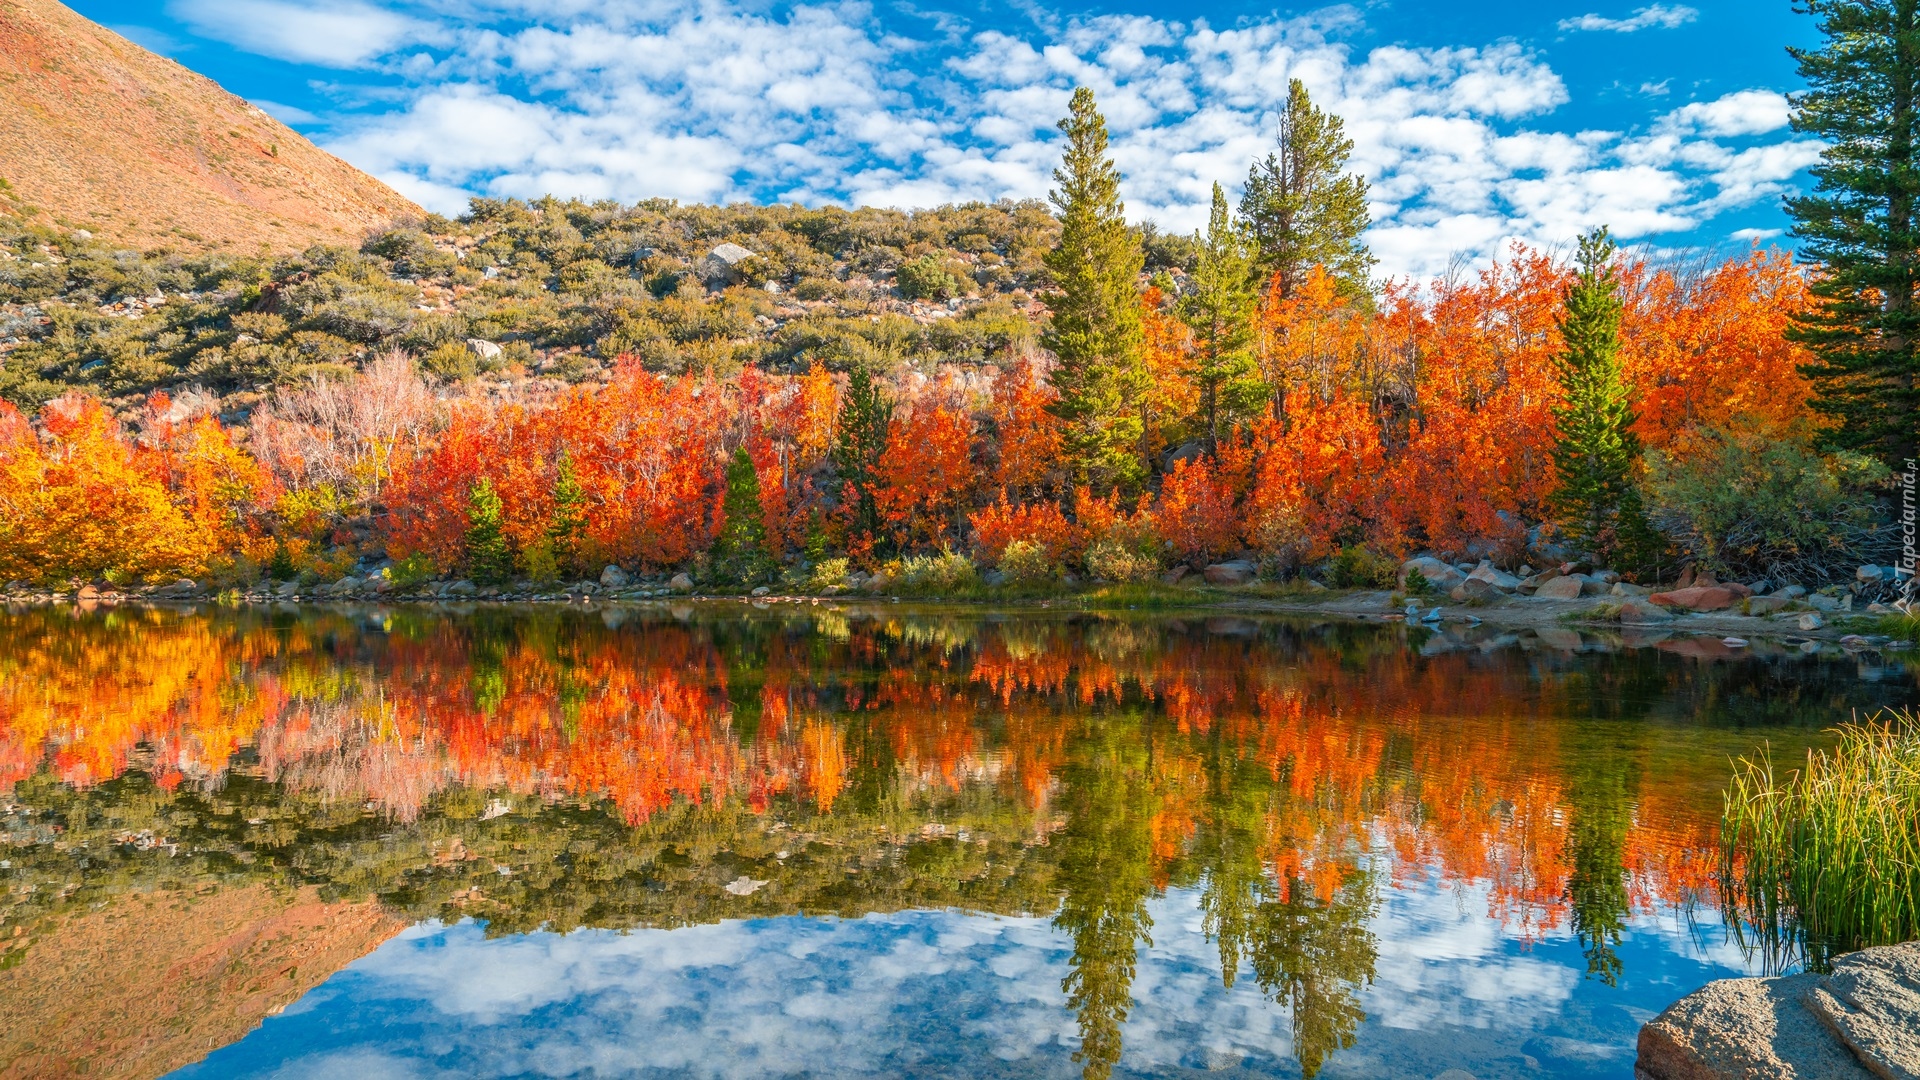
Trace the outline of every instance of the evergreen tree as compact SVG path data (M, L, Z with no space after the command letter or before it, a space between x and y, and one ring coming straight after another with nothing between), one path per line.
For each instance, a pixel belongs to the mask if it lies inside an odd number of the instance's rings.
M563 452L557 460L553 492L554 509L549 523L548 538L557 564L566 571L576 573L584 570L581 547L586 527L586 495L578 480L569 454Z
M1189 375L1200 394L1198 424L1205 431L1209 450L1217 450L1222 429L1258 412L1266 397L1255 355L1254 313L1257 300L1255 287L1241 235L1231 219L1223 187L1215 183L1208 233L1197 244L1198 256L1189 291L1179 302L1179 314L1194 335L1193 363Z
M725 471L726 487L723 504L724 524L712 549L713 565L720 579L735 584L752 585L770 576L773 569L773 560L768 552L767 537L760 500L760 488L755 468L747 450L743 447L736 450Z
M1793 336L1817 357L1802 370L1816 384L1815 408L1837 423L1829 438L1834 445L1876 454L1896 469L1916 452L1916 424L1920 424L1920 312L1914 299L1920 273L1920 171L1915 162L1916 138L1920 136L1920 0L1803 0L1799 9L1816 17L1827 42L1817 50L1789 49L1810 89L1794 98L1793 127L1826 141L1813 194L1786 200L1804 256L1824 264L1811 289L1824 302L1797 316Z
M1069 116L1058 123L1068 140L1061 166L1053 174L1060 187L1049 194L1063 221L1060 242L1044 259L1059 291L1048 300L1052 319L1044 341L1059 361L1050 378L1060 397L1049 408L1062 422L1062 444L1075 480L1102 489L1139 482L1149 466L1140 406L1147 388L1142 319L1136 282L1145 262L1138 234L1127 226L1119 193L1119 175L1107 152L1107 130L1090 89L1081 86L1073 94Z
M885 396L864 364L852 370L837 424L837 437L832 456L844 489L843 496L850 504L852 532L860 536L872 538L878 532L879 518L874 496L876 481L874 470L886 446L892 414L892 404Z
M1551 505L1564 531L1574 543L1605 560L1621 562L1628 569L1643 568L1657 553L1657 541L1646 517L1632 472L1642 450L1632 429L1635 418L1618 357L1622 308L1613 261L1615 245L1604 227L1582 236L1578 250L1578 279L1567 289L1560 325L1566 348L1556 361L1564 399L1554 412L1556 433L1553 457L1559 481Z
M1367 292L1374 259L1362 238L1371 221L1367 205L1368 184L1363 177L1345 172L1353 147L1341 119L1314 106L1302 81L1290 81L1288 101L1278 120L1277 150L1251 168L1239 210L1254 248L1254 264L1262 283L1276 278L1280 296L1288 297L1311 266L1321 265L1355 294Z
M513 555L504 531L504 512L503 505L490 480L483 477L471 486L467 512L468 526L465 536L467 566L470 579L481 585L503 584L512 578L514 567Z

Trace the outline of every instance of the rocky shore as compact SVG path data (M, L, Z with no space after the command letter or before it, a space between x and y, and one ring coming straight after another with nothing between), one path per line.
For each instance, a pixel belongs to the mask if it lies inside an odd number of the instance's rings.
M1680 1000L1643 1028L1638 1041L1636 1080L1920 1080L1920 942L1859 951L1836 959L1831 974L1719 980Z

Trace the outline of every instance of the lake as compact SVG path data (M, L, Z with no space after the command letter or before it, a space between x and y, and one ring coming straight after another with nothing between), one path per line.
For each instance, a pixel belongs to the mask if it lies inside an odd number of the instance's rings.
M1191 616L710 601L611 607L41 608L0 611L0 882L0 1073L25 1076L334 1077L548 1076L1279 1077L1630 1077L1638 1026L1707 980L1761 970L1724 932L1713 891L1721 791L1734 757L1770 750L1790 762L1854 712L1914 701L1914 672L1893 655L1692 638Z

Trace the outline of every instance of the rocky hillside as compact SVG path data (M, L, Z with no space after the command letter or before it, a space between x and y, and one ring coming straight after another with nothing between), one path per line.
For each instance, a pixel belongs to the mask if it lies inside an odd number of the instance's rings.
M211 81L86 19L54 0L0 0L0 214L28 223L88 232L115 244L152 248L296 251L316 242L358 244L367 231L421 210L386 186L318 148L294 131Z

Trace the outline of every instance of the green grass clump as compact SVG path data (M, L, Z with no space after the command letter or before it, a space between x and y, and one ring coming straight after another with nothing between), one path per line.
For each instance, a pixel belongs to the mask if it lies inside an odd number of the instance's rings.
M1721 899L1736 934L1757 933L1760 945L1779 958L1799 957L1816 970L1839 952L1920 939L1920 727L1909 713L1891 713L1838 729L1839 743L1831 752L1810 751L1804 769L1781 777L1768 757L1740 762L1726 792L1722 822Z

